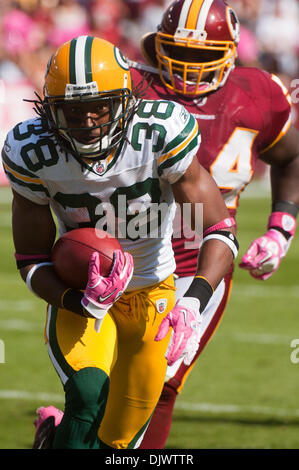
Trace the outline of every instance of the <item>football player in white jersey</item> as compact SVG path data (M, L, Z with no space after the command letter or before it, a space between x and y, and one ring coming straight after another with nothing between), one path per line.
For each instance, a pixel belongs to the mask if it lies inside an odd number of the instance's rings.
M191 362L197 349L200 333L201 313L237 254L238 244L234 234L234 219L230 217L219 191L211 176L198 163L196 155L201 140L196 120L180 105L170 101L141 100L133 95L129 67L121 52L109 42L91 36L81 36L61 45L50 59L45 77L44 96L35 102L39 117L18 124L7 135L2 154L3 164L13 192L13 235L16 261L22 277L32 292L47 302L46 339L49 355L66 392L64 414L49 413L48 420L39 412L34 448L136 448L158 401L163 385L167 364L172 364L182 356L187 363ZM99 260L96 254L90 258L88 284L83 292L67 285L56 275L51 259L51 252L56 236L53 212L58 221L60 234L79 227L103 228L103 205L109 205L115 212L115 220L119 220L123 211L125 215L121 229L116 234L125 252L116 251L113 267L108 277L101 277ZM177 205L188 204L193 226L197 223L199 203L203 203L202 225L203 237L196 275L187 292L176 303L173 276L175 265L171 242L173 216ZM158 224L158 233L142 232L140 219L134 227L134 210L137 202L141 208L139 214L148 219L155 204L166 204L167 210Z

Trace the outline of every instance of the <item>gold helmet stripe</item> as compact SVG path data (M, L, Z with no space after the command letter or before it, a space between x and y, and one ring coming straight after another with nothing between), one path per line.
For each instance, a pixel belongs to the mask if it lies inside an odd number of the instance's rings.
M82 85L87 83L92 82L92 74L91 53L92 43L94 38L90 36L80 36L80 37L73 39L70 44L69 55L69 71L70 83L73 84Z
M203 4L205 0L192 0L192 1L189 8L188 13L186 20L186 26L184 26L188 29L196 29L197 22L200 12L202 5Z
M204 32L207 18L210 8L214 0L191 0L188 10L187 15L185 22L185 27L188 29L196 29ZM183 9L182 12L183 14Z
M190 14L190 9L192 8L193 0L185 0L183 4L180 16L178 23L178 27L181 28L186 28L187 26L187 21ZM196 4L197 3L199 2L196 0ZM201 2L204 0L200 0Z

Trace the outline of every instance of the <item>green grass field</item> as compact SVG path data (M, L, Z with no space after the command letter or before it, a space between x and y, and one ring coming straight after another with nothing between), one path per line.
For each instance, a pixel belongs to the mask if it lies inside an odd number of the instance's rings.
M172 428L167 447L174 449L260 449L295 449L299 447L299 364L291 362L291 352L296 357L296 351L291 346L291 341L299 337L299 289L298 284L299 240L297 236L279 270L271 279L263 283L252 279L248 273L237 268L231 298L225 315L215 335L203 352L177 401ZM3 187L0 191L0 407L0 449L25 449L31 447L34 433L33 420L37 406L53 404L58 407L64 406L62 388L49 360L43 339L45 303L30 293L19 277L15 267L11 234L10 191ZM245 197L241 200L240 213L238 217L240 253L244 252L252 239L262 234L265 228L270 205L265 198L256 196L255 191L250 191L255 197Z

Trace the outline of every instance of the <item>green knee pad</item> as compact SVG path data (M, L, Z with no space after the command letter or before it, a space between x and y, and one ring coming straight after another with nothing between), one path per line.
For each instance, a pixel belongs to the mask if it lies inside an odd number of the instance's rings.
M102 418L106 404L109 388L109 379L106 373L99 369L90 367L81 370L76 373L66 382L65 389L66 398L65 413L69 413L78 419L89 422L95 419Z
M99 448L99 441L97 436L97 432L104 413L109 389L109 379L106 373L99 369L90 367L77 372L65 383L65 409L63 418L61 423L57 429L54 442L54 448Z

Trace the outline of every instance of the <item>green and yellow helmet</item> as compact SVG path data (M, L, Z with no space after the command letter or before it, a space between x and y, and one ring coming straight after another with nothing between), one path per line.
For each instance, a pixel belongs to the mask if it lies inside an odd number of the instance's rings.
M134 100L132 94L131 76L128 63L118 48L106 40L90 36L80 36L61 45L49 60L45 77L43 107L52 127L59 135L68 142L67 147L77 153L81 157L100 158L110 152L117 147L124 137L128 121L132 114ZM101 133L98 142L89 144L83 144L75 140L73 133L78 129L68 126L63 111L63 103L67 103L75 106L83 103L109 103L110 111L110 119L105 125L105 132ZM101 128L100 124L94 128Z

